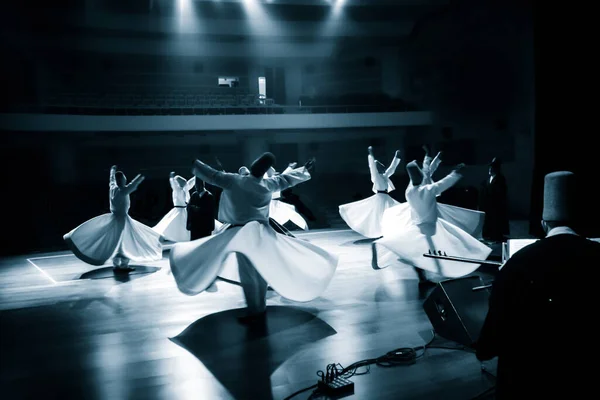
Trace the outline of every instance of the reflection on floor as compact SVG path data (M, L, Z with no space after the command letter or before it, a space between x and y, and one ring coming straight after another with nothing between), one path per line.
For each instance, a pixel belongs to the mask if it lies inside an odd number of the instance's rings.
M321 298L308 303L293 303L270 291L268 317L264 325L249 328L238 323L237 318L244 304L241 287L220 281L217 292L188 297L178 291L169 272L168 251L162 261L137 266L127 280L115 275L110 266L98 267L86 265L67 252L0 259L0 374L3 399L44 398L137 399L281 399L318 381L317 372L333 362L348 365L358 360L380 356L393 349L423 345L431 338L431 325L422 308L424 294L419 292L415 272L409 268L388 268L376 271L371 268L370 243L350 230L321 230L297 235L340 255L340 264L331 285ZM481 365L469 351L430 348L414 365L391 368L372 367L368 374L353 377L356 399L469 399L493 385L492 380L481 372ZM477 271L489 283L493 271ZM306 399L311 394L308 390L295 398Z

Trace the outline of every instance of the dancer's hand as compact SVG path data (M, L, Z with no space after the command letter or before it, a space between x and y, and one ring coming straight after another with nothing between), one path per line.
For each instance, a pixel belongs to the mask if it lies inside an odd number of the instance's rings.
M442 157L443 152L441 151L439 151L437 155L437 156L441 161Z
M291 162L293 163L289 163L288 167L292 169L295 169L297 165L297 162Z
M369 146L368 149L369 154L372 155L373 155L373 147L371 146Z
M430 154L430 147L426 144L422 146L422 148L425 152L428 157Z
M114 164L111 168L112 170L116 170L117 168L116 164L115 166Z
M463 163L462 163L458 164L458 165L454 167L453 172L459 172L465 168L467 166Z
M315 160L316 162L315 158L312 158L305 163L304 168L305 168L309 171L310 171L314 168Z
M171 171L173 172L170 172L170 178L174 178L175 176L175 172Z
M400 155L400 150L396 150L395 154L395 158L401 158Z

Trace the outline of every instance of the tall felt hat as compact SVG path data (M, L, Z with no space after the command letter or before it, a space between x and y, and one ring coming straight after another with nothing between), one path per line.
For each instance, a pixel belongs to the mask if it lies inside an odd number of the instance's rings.
M276 160L274 155L269 152L264 153L258 158L253 162L249 169L252 175L259 178L263 176L267 171L270 167L274 165Z
M577 196L576 177L574 173L567 171L560 171L547 174L545 177L544 188L544 199L542 219L546 221L574 221L577 206Z
M412 161L406 165L406 169L411 181L413 184L417 183L421 183L423 179L423 173L416 160Z
M500 158L494 157L490 163L487 164L490 166L501 166L502 164L502 162Z

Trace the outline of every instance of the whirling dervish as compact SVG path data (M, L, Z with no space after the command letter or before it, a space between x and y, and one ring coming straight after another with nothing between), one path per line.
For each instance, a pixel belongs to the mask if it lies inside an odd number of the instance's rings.
M418 275L420 284L431 284L424 271L428 271L445 277L456 278L470 274L478 268L479 264L470 264L424 257L423 254L442 251L452 256L486 260L492 250L460 228L438 217L438 210L436 197L459 181L462 176L459 172L464 168L464 164L459 165L446 177L435 183L429 183L425 179L423 172L415 160L405 166L411 180L405 192L407 201L410 207L411 215L410 222L401 227L394 232L379 239L372 244L373 256L372 263L373 269L380 269L386 266L398 263L414 267Z
M305 219L298 213L293 205L284 202L280 200L281 196L281 191L277 191L272 194L272 200L270 206L269 216L282 226L291 221L293 223L300 228L304 230L308 230L308 225ZM274 168L270 168L265 175L266 179L278 174ZM293 170L297 165L296 161L289 164L287 168L282 173L287 173Z
M170 172L169 181L172 191L172 199L174 208L169 211L153 229L155 231L160 234L163 239L173 242L190 241L190 232L186 227L188 217L188 213L186 206L190 199L189 190L195 186L195 176L188 180L178 175L176 177L175 172Z
M400 162L400 154L399 150L396 151L392 162L387 169L373 157L373 148L369 145L368 152L368 162L371 178L373 185L372 190L375 194L365 199L339 206L339 213L348 226L356 232L368 238L378 238L383 235L382 222L383 215L386 210L400 203L392 198L389 193L396 189L389 178L395 173L396 169Z
M477 239L481 239L485 216L485 213L478 211L436 202L438 211L438 217L462 229ZM383 236L393 234L408 224L410 224L411 218L411 209L409 204L406 202L397 205L386 210L382 220ZM435 158L431 157L429 147L424 145L425 154L422 171L424 184L430 184L434 183L432 177L442 161L442 151L438 152ZM441 193L435 196L440 196Z
M310 161L302 167L270 178L263 178L264 174L275 162L275 157L270 153L265 153L251 164L249 175L220 172L198 160L194 164L193 173L204 181L223 189L219 210L219 220L230 225L219 234L194 241L175 244L170 255L171 270L180 291L189 295L196 295L207 289L221 273L227 257L231 254L236 254L240 282L245 294L249 314L239 319L243 324L264 318L266 310L266 295L268 285L286 299L302 302L309 301L319 296L327 287L337 267L338 257L308 242L277 233L269 226L269 210L273 192L280 191L310 179L310 170L314 161Z
M115 269L121 271L130 271L134 269L129 266L129 261L146 262L162 259L162 247L160 241L160 235L149 227L131 218L128 214L130 206L130 196L144 179L143 175L137 175L128 185L124 172L118 171L115 165L110 170L109 187L110 213L104 214L85 222L65 235L64 239L69 247L78 258L87 263L94 265L102 265L112 257Z

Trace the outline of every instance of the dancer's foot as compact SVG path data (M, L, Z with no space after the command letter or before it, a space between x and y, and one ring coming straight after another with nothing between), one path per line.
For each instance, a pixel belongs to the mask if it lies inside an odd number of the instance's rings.
M129 259L121 255L118 255L113 258L113 270L116 272L122 273L126 272L130 272L135 270L135 268L129 266Z
M376 243L372 243L371 246L372 252L372 256L371 265L374 270L378 270L383 269L378 266L378 258L376 246Z

